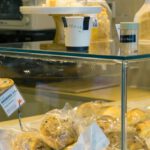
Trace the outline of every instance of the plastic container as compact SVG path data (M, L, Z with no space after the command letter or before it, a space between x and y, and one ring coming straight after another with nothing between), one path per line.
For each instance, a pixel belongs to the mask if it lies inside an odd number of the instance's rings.
M137 12L135 16L134 21L135 22L139 23L139 40L149 40L150 42L150 0L145 0L145 2L138 12Z
M110 40L111 34L111 23L112 13L106 1L104 0L87 0L87 4L85 5L92 6L100 6L101 8L101 12L95 15L96 16L92 15L97 21L97 25L96 25L92 28L91 39L91 43L94 42L103 40L102 41L106 40L104 41L106 41Z
M130 22L123 22L121 23L120 24L120 50L122 55L126 55L135 54L138 52L138 23Z

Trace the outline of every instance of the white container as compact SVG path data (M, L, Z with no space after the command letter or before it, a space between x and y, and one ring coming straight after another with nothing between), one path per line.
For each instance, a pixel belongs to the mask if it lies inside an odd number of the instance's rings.
M138 50L138 23L130 22L123 22L121 23L120 24L120 51L122 55L128 55L137 54Z
M64 17L62 18L64 25L65 43L65 47L66 45L67 50L76 51L88 51L89 46L90 44L90 40L92 24L92 18L88 16L71 16L67 17Z

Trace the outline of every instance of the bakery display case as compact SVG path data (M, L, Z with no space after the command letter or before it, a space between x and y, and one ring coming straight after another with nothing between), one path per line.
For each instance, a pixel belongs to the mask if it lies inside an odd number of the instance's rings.
M66 149L70 144L76 143L81 131L93 122L97 122L97 124L102 130L109 142L106 149L111 150L127 150L139 150L137 149L149 150L150 148L150 80L149 76L150 74L150 53L145 54L141 49L137 54L125 56L121 56L117 50L112 46L106 53L100 49L99 53L89 52L85 53L64 51L43 50L43 46L38 49L34 47L23 47L24 43L0 45L0 78L9 78L13 80L26 102L21 108L22 123L25 131L19 131L21 132L13 142L15 146L14 150L21 149L24 140L28 146L34 146L33 150L37 150L40 145L44 150L55 149ZM5 132L0 132L2 135L6 132L5 129L12 128L20 130L18 122L18 112L14 113L9 119L1 109L0 112L0 130ZM39 131L46 138L46 142L39 136L38 138L38 133L32 133L35 131ZM33 139L33 143L29 143L29 139ZM12 134L9 138L15 134L12 130ZM34 44L28 43L29 46Z

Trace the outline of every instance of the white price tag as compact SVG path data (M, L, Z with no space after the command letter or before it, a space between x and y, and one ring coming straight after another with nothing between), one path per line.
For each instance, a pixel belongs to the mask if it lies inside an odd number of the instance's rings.
M23 98L15 85L13 85L13 86L3 93L0 97L0 104L4 110L7 115L10 116L21 106L25 103L25 100Z

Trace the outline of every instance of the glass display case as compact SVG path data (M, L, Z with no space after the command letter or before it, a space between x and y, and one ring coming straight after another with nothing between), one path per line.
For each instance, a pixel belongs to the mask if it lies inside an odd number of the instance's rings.
M21 109L22 117L30 117L30 121L23 122L28 123L33 121L34 116L38 117L53 109L62 109L67 102L72 109L76 110L80 117L90 116L93 112L93 104L100 104L99 110L102 110L96 115L100 116L99 124L110 141L110 144L107 149L135 150L140 149L148 150L150 143L150 135L148 135L150 127L150 77L149 79L150 71L150 52L148 55L141 50L136 54L127 56L120 56L114 45L112 45L110 49L105 52L102 49L97 52L81 53L62 51L43 50L43 45L39 43L41 50L34 47L23 47L23 43L17 44L0 45L0 78L12 78L24 98L26 102ZM11 127L13 126L9 120L18 118L17 112L13 114L9 119L2 110L0 110L0 127ZM34 43L25 43L31 46ZM15 124L19 124L16 121ZM143 128L146 126L147 124L147 128Z

